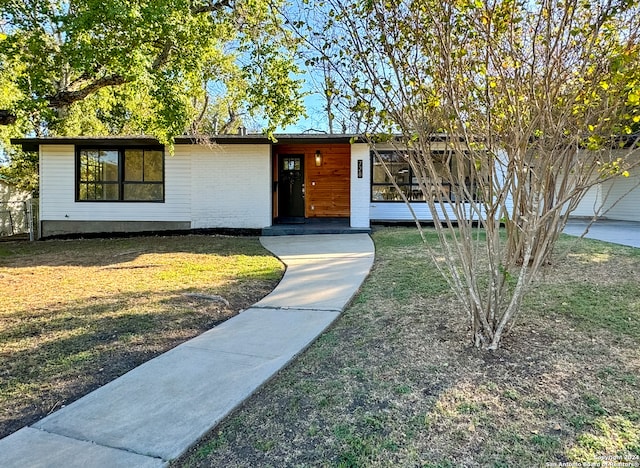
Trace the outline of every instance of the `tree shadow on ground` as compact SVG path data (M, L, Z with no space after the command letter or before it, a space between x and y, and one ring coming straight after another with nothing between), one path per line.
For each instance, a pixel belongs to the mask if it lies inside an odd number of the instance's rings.
M274 288L276 281L253 280L238 288L227 288L219 293L228 303L210 300L206 294L194 297L192 288L155 293L154 302L140 303L141 298L145 298L147 292L113 295L88 304L84 301L64 304L57 310L44 310L32 320L13 321L0 332L0 427L0 438L36 421L166 351L218 325L254 303Z
M0 244L0 268L21 268L45 266L49 267L66 266L78 266L97 267L122 264L133 261L141 255L152 254L188 253L195 254L214 254L220 256L249 255L272 255L261 246L257 237L233 237L209 235L182 235L178 236L167 236L101 239L52 240L33 242L10 242Z

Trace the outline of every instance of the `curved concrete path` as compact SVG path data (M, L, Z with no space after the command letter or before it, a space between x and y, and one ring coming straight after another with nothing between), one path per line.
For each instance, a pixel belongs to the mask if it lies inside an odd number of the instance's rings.
M261 242L287 265L285 275L274 291L252 307L211 330L146 363L36 423L0 440L0 467L163 467L184 452L310 344L333 322L355 294L371 268L374 256L373 243L367 234L261 237Z

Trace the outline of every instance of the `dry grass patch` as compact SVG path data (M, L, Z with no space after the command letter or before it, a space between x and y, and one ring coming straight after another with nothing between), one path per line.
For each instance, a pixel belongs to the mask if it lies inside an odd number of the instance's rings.
M38 419L135 367L143 362L220 323L252 304L271 291L283 273L283 265L261 247L257 239L214 236L181 236L177 237L141 237L129 239L107 239L0 244L0 438Z
M531 293L513 330L497 352L484 352L471 347L465 321L450 291L431 265L413 229L384 229L375 232L376 262L357 299L332 328L291 365L173 466L367 466L484 467L543 466L547 463L600 461L607 456L634 462L640 454L640 251L593 241L562 238L560 250L573 246L572 254L557 261Z

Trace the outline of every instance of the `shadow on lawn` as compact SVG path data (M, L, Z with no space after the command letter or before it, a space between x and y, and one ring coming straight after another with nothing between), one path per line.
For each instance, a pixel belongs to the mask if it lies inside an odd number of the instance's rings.
M188 289L167 292L157 296L153 303L140 304L140 300L146 293L124 294L103 298L101 303L88 305L82 302L64 304L56 310L43 311L35 320L20 320L6 327L0 333L0 342L4 348L0 353L0 438L38 420L158 355L236 315L238 311L249 306L273 289L275 282L255 281L250 292L244 291L234 295L225 291L228 307L223 303L185 295L195 291Z
M606 395L614 391L633 391L637 402L639 383L630 378L638 371L609 349L607 341L596 341L552 320L527 320L505 340L503 348L491 353L469 347L459 317L433 306L428 316L420 312L420 304L409 304L375 315L355 305L294 363L248 401L187 454L170 466L261 466L265 465L346 466L538 466L547 462L571 462L570 448L583 449L579 442L590 434L597 438L603 418L632 423L634 415L624 412L634 405Z
M256 237L233 237L198 235L181 236L120 238L110 239L47 240L33 243L13 242L0 244L0 268L19 268L45 266L49 267L66 266L80 266L95 267L115 265L135 261L140 255L157 254L178 254L182 253L224 256L242 255L247 256L272 255L264 249Z

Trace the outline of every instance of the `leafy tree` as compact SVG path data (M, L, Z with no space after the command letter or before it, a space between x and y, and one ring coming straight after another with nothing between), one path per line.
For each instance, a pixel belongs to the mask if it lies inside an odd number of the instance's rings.
M20 151L13 154L11 160L11 164L0 167L0 175L13 182L16 186L20 190L34 194L37 194L39 189L38 180L38 154Z
M268 135L278 126L292 123L302 113L300 83L294 76L298 69L294 61L296 42L281 26L281 19L276 10L277 2L265 0L1 0L0 5L0 122L13 127L8 133L40 136L126 134L149 134L168 144L175 136L197 131L205 118L222 122L220 128L232 127L239 116L260 115Z
M630 167L637 162L637 140L631 133L640 119L640 16L637 1L529 0L457 0L449 2L434 0L327 0L327 43L316 49L319 58L327 57L360 106L365 109L377 126L370 136L398 146L418 182L418 195L396 184L396 191L408 202L411 197L424 199L435 222L441 246L431 252L436 264L451 285L467 314L474 346L495 350L519 311L524 296L542 267L551 261L551 252L570 214L592 186L611 178L628 176ZM393 181L396 177L394 166L386 164L387 177Z

